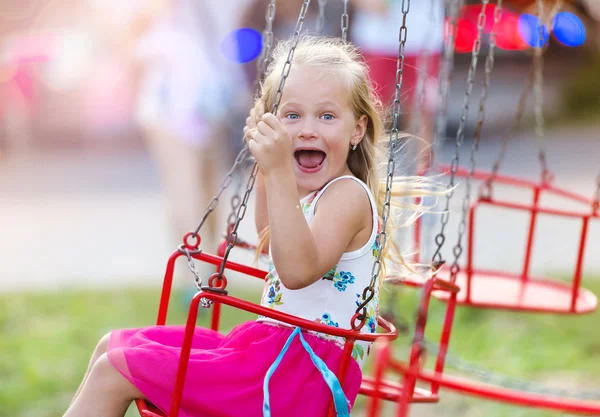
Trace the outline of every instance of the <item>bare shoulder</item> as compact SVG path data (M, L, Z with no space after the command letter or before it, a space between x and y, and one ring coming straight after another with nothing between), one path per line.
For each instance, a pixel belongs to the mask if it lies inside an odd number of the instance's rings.
M336 181L329 186L322 195L315 208L315 214L320 210L326 209L327 211L331 210L336 213L354 216L358 219L364 218L365 214L371 214L371 205L369 197L366 191L358 181L350 178L345 178Z

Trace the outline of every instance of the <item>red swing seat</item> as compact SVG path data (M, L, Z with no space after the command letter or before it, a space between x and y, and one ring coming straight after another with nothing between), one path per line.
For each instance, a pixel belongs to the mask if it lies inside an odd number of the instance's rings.
M411 350L409 362L402 362L393 358L388 340L376 341L373 353L376 363L380 363L381 367L402 375L402 385L408 390L415 386L416 382L420 381L431 385L431 391L437 395L439 389L443 388L467 395L474 396L484 399L522 406L558 411L571 414L592 415L600 415L600 402L553 396L544 396L540 394L528 392L447 375L444 371L444 364L449 339L448 335L452 327L455 309L457 302L456 293L451 293L447 307L441 339L440 348L437 356L435 368L431 371L423 369L423 350L419 339L415 336ZM424 285L424 294L419 307L415 335L425 335L429 302L433 292L437 292L431 283L432 279ZM406 400L406 396L399 396L397 403L397 417L408 417L410 402ZM369 405L368 417L378 417L378 406L375 397ZM384 384L381 380L382 374L378 374L373 382L375 386Z
M588 198L554 186L546 181L536 182L505 175L496 175L494 182L500 184L530 191L533 196L531 203L519 203L493 198L490 191L487 195L481 195L469 206L467 264L457 275L456 284L462 289L457 298L458 304L475 307L546 313L569 314L583 314L595 311L598 304L597 296L581 286L584 258L590 220L600 218L596 202ZM509 273L502 271L476 268L473 264L475 247L476 212L485 206L528 213L530 218L523 266L520 273ZM537 224L537 219L540 215L576 219L581 220L581 227L576 264L571 284L542 277L535 277L530 274L530 267L533 251L533 241ZM581 204L592 210L586 212L540 206L540 199L543 193L563 198L567 201ZM488 172L474 171L474 179L485 180L491 176ZM467 177L469 173L466 168L458 168L456 176ZM435 292L434 296L442 300L448 300L448 294L443 292ZM448 269L442 269L439 274L442 277L450 275Z
M223 292L199 291L192 299L189 310L177 377L174 389L173 400L168 416L173 417L177 416L181 400L194 329L198 315L200 300L207 299L212 301L211 329L219 331L221 304L268 317L308 330L346 338L341 365L335 374L342 383L351 357L352 348L356 340L373 342L384 339L392 341L398 337L398 332L394 325L379 317L378 324L385 332L370 334L333 327L303 319L234 297ZM396 402L401 396L406 395L406 389L401 385L390 381L378 382L377 378L364 377L359 393L372 397ZM176 260L185 254L176 250L168 260L163 285L157 320L157 325L165 325L167 317ZM233 261L226 261L225 269L239 272L263 280L268 272ZM410 401L420 403L433 403L439 400L438 394L417 387L410 396ZM166 417L163 413L151 404L143 400L135 400L141 416L149 417ZM223 257L192 250L190 253L194 259L218 266L222 263ZM441 280L435 280L435 288L441 290L454 287ZM374 372L377 376L384 372L384 363L376 364ZM335 416L335 410L331 404L328 416ZM221 282L226 286L226 277ZM215 285L210 280L208 285Z

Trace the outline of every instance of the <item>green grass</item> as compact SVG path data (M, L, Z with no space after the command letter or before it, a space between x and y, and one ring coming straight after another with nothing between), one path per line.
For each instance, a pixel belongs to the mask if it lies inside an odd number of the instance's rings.
M92 351L98 339L113 328L152 325L156 315L159 290L124 290L119 292L99 291L41 294L13 294L0 296L0 417L48 417L61 416L80 381ZM462 358L497 372L523 379L561 384L570 389L581 388L594 389L600 394L600 337L598 322L600 313L574 317L511 313L459 308L452 336L451 351ZM432 406L420 406L415 415L500 417L505 416L539 417L559 414L499 405L452 395L444 395L441 404ZM433 302L428 327L428 338L435 341L441 325L444 304ZM400 311L404 317L413 317L416 300L416 291L402 290ZM183 323L187 313L181 296L176 296L169 317L169 323ZM222 328L227 329L253 316L238 311L224 310ZM396 341L397 357L403 358L408 344L406 336ZM586 280L586 287L600 295L600 281ZM208 324L208 313L203 311L199 320L200 325ZM361 402L353 415L360 415ZM256 300L258 295L254 293L250 298Z

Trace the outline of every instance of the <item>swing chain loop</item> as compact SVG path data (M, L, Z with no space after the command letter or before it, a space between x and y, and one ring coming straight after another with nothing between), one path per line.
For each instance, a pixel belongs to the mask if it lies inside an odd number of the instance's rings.
M341 31L343 43L346 44L347 42L347 37L349 25L349 21L348 6L349 0L342 0L344 1L343 6L344 7L342 16L341 17Z
M450 271L450 281L454 283L460 270L458 262L463 252L462 243L463 238L466 231L466 222L469 204L471 197L472 179L475 171L476 163L476 154L480 144L485 114L485 103L487 99L491 80L491 75L494 65L495 60L496 34L499 23L502 16L502 0L498 0L495 7L493 15L494 19L490 37L490 43L487 57L486 58L483 84L480 99L477 121L470 156L470 162L469 173L465 181L465 196L462 202L462 206L461 219L459 224L458 241L453 250L454 259ZM488 6L484 5L482 11ZM485 25L485 18L482 23Z
M317 33L321 33L323 31L325 23L325 9L327 4L327 0L318 0L319 10L316 25L316 31Z
M357 307L355 316L365 322L367 318L367 305L376 297L377 287L377 282L381 269L381 261L387 240L387 234L386 230L387 224L391 211L391 201L392 191L395 169L395 161L394 157L396 144L399 142L399 117L401 109L400 102L400 93L403 81L404 61L405 63L404 50L407 37L407 30L406 23L407 17L410 7L410 0L402 0L402 11L403 15L402 24L399 31L399 46L397 62L396 79L396 88L393 106L393 113L394 117L393 128L390 133L388 148L388 157L385 198L381 216L382 220L376 259L372 268L371 280L368 287L363 291L362 300ZM353 328L356 326L352 323Z
M238 235L237 232L239 225L246 212L248 200L253 189L259 169L255 161L247 182L246 190L241 203L237 210L235 221L231 227L228 237L228 242L218 273L219 277L223 277L224 270L231 251L237 242ZM294 53L299 41L300 35L307 11L310 4L310 0L303 0L302 7L298 19L292 41L292 46L290 50L285 64L282 73L280 84L276 94L272 110L272 114L276 114L280 103L285 82L290 72ZM247 150L247 146L244 148Z
M196 287L200 292L204 287L199 272L196 267L193 257L193 255L199 254L202 252L200 249L196 250L191 250L183 244L178 246L178 251L186 256L188 263L188 267L194 277L194 282ZM203 298L200 301L200 305L204 308L208 308L212 305L213 301Z
M443 236L450 217L449 212L451 199L454 193L456 174L459 163L459 152L464 140L469 108L469 103L475 79L481 45L486 19L486 15L485 10L490 0L481 0L482 8L478 18L477 26L478 30L477 37L473 44L472 50L471 61L468 72L467 81L467 86L464 97L462 112L456 136L455 154L451 164L451 173L450 180L447 187L446 202L441 221L441 229L438 236ZM459 227L459 237L458 242L453 251L455 258L451 271L458 272L459 268L457 264L458 257L462 254L461 237L466 226L461 223ZM442 262L442 257L441 253L442 245L445 241L445 237L439 238L435 237L438 244L431 263ZM456 278L456 274L451 274L451 283ZM467 202L462 204L468 204L468 196L464 195Z

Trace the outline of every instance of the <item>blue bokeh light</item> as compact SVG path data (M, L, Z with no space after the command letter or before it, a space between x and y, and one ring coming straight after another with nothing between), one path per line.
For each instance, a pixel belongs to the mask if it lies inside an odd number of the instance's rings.
M221 42L220 49L221 53L228 59L235 62L242 63L250 62L260 55L262 48L262 37L261 33L251 28L241 28L228 33Z
M559 12L553 20L553 32L557 40L564 45L572 47L580 46L585 42L586 36L586 31L585 26L579 17L572 13L568 12Z
M524 42L525 42L532 47L542 47L549 41L549 34L548 30L538 17L530 14L522 14L519 18L518 27L519 33ZM543 25L542 32L542 39L540 39L540 25Z

